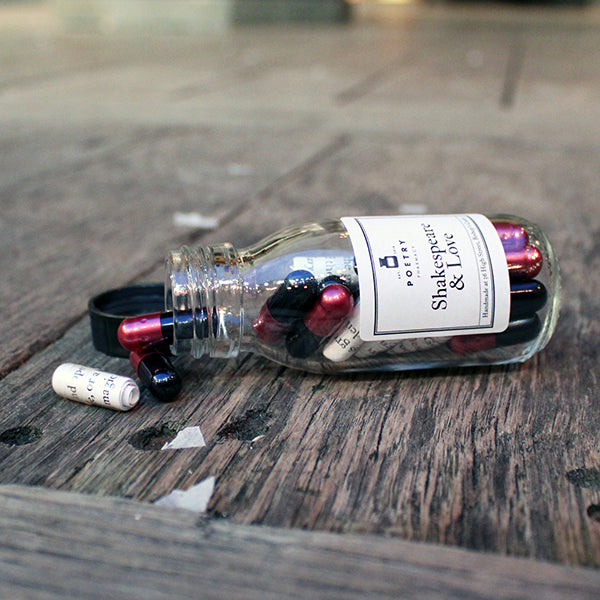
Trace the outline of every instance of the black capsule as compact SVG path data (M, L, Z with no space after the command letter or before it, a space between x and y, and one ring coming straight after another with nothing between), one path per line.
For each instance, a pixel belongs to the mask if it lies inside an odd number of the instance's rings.
M548 294L544 285L536 280L527 280L520 282L512 282L510 288L510 299L511 303L510 312L510 321L533 317L537 311L544 307L547 301Z
M266 303L270 314L275 320L281 323L293 323L294 321L301 320L314 302L319 290L318 284L313 274L306 270L295 270L288 274L284 281Z
M533 340L539 336L542 328L542 324L537 314L532 317L526 318L510 322L508 328L504 331L495 335L496 341L496 346L508 346L525 343Z
M177 397L182 388L182 382L180 377L168 358L163 354L155 350L151 350L143 352L130 352L130 361L139 378L150 390L153 395L158 399L164 402L171 402Z
M316 351L322 341L331 334L341 325L354 308L354 299L349 289L342 284L333 282L325 286L311 309L305 316L302 322L298 323L286 337L286 347L290 355L296 358L306 358Z
M275 292L262 307L253 323L254 333L261 339L269 343L275 343L285 335L295 323L300 322L315 302L319 289L318 283L311 272L304 270L296 270L289 274Z
M323 338L316 335L309 330L303 322L299 322L294 328L286 337L285 343L287 351L292 357L301 359L306 358L313 354L318 348Z

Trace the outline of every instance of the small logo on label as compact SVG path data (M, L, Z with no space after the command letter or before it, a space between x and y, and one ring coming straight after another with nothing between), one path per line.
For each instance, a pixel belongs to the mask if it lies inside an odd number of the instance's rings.
M397 268L399 267L399 263L397 257L394 255L389 255L382 258L380 256L379 260L379 264L381 267L390 268Z

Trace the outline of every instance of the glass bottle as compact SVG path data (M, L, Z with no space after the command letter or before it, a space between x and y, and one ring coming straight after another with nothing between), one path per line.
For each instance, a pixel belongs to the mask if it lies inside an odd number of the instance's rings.
M205 357L234 357L252 351L280 364L313 372L343 372L373 370L401 370L452 366L501 364L525 361L545 346L555 329L560 298L558 265L550 243L539 227L521 218L504 215L421 215L405 216L344 218L288 227L253 246L239 250L229 243L194 248L184 247L170 254L166 260L165 312L153 321L155 329L138 344L133 338L121 343L133 351L137 346L170 344L171 353Z

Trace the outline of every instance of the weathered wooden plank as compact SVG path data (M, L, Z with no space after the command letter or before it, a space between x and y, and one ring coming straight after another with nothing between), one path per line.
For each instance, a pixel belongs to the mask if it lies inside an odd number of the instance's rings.
M443 99L452 104L470 104L476 111L489 104L497 105L511 44L520 32L514 25L494 26L443 21L433 24L429 22L421 23L411 32L410 45L411 60L406 62L381 85L375 87L364 100L368 104L386 103L393 101L400 104L426 101L435 102Z
M416 141L402 144L352 144L325 163L300 184L283 189L276 200L290 220L297 220L299 200L312 198L324 205L328 189L336 189L336 195L324 212L331 214L369 208L371 213L389 213L408 195L411 202L423 203L429 212L463 210L520 213L540 223L554 242L564 270L564 309L558 332L547 350L521 368L402 376L398 378L352 380L352 389L327 381L324 390L311 397L315 417L296 446L298 456L279 457L270 475L287 493L269 491L267 484L249 491L262 501L248 504L243 513L246 521L279 522L311 527L326 522L331 528L369 528L421 539L433 539L479 547L597 565L600 537L597 523L589 517L597 503L597 484L578 487L565 475L582 467L589 477L596 473L599 457L595 449L595 431L598 426L595 361L598 334L588 315L596 313L597 281L588 277L595 267L599 218L595 202L600 183L595 167L599 152L590 148L542 148L521 144L456 140L445 144ZM247 488L235 483L226 496L237 499ZM249 236L232 222L230 238ZM293 490L303 496L290 508L287 495ZM294 412L287 438L303 416ZM312 444L305 436L319 430ZM215 506L225 511L225 498ZM344 472L343 484L335 477ZM265 229L275 224L262 221Z
M8 182L0 182L3 328L2 359L13 370L21 359L31 358L2 381L0 392L0 481L153 500L176 487L186 487L211 474L218 478L211 513L229 515L233 521L348 532L365 531L578 564L600 564L597 363L598 233L600 229L595 66L582 67L563 85L566 67L584 50L598 53L593 37L574 44L557 23L545 38L561 33L546 59L543 42L525 27L501 26L488 39L488 24L425 23L419 20L384 31L356 28L347 33L298 30L234 34L224 47L211 41L206 61L194 77L203 43L161 54L155 45L145 67L143 45L126 59L121 46L91 51L94 68L80 75L72 66L35 84L38 74L2 91L3 117L13 132L3 170L10 171ZM87 319L79 320L90 294L147 274L168 249L187 241L230 240L245 245L287 223L342 214L398 212L404 203L421 204L431 211L513 212L537 220L553 239L563 266L565 306L556 336L546 351L523 367L327 378L281 369L253 356L240 363L178 361L186 383L180 401L160 406L146 393L134 413L120 415L69 403L54 396L48 384L53 367L66 359L129 374L128 362L99 355L91 348ZM509 52L500 35L507 31L525 36L523 62L510 111L500 111L499 101ZM196 210L223 218L224 226L203 238L171 227L173 210ZM204 449L162 453L155 446L184 425L201 425L208 444ZM120 122L118 133L102 136L98 148L86 143L95 126L105 130ZM46 124L69 114L73 134ZM483 52L483 74L477 70L474 49ZM33 141L39 123L41 140Z
M151 38L137 35L66 35L49 26L37 29L32 27L16 28L0 19L0 66L0 89L6 99L29 90L35 95L36 90L44 89L52 91L57 81L66 93L70 86L81 91L75 81L90 81L109 77L120 70L127 71L137 65L140 75L152 69L155 79L152 83L158 90L174 81L164 75L179 73L183 77L205 83L226 82L237 76L248 46L253 46L252 36L244 36L231 40L227 37L206 32L199 39L195 36L176 36L155 34ZM133 83L139 87L141 83L150 84L142 79L134 77ZM3 17L7 7L2 7Z
M600 93L599 62L600 47L596 30L590 29L533 28L523 39L525 54L520 78L511 112L520 131L523 126L536 137L554 141L569 138L574 143L584 141L595 144L599 136L595 126L600 117L598 103L591 101Z
M516 212L541 223L554 242L564 269L565 306L557 334L547 349L522 367L326 377L285 370L254 357L236 363L216 360L178 362L186 383L180 401L160 406L145 393L140 407L125 416L73 404L56 397L48 386L53 366L67 360L128 373L127 362L102 357L92 349L86 319L5 379L0 394L0 412L3 428L36 427L44 434L25 446L0 446L1 481L153 500L176 487L187 487L211 474L218 478L211 510L241 522L340 531L366 531L577 564L600 564L600 532L595 517L599 455L595 443L598 426L595 362L598 332L593 318L599 282L588 276L595 267L600 216L594 201L599 185L596 154L587 148L540 148L498 141L433 140L426 138L393 142L353 140L255 198L246 211L202 239L249 243L283 225L318 215L398 212L404 199L423 204L428 210ZM133 436L152 427L159 438L186 425L200 425L207 441L206 448L171 453L132 446Z
M600 589L600 576L596 571L500 557L367 535L339 535L239 525L228 521L202 518L193 513L135 502L14 486L0 487L0 526L4 534L0 541L0 591L4 597L40 599L118 597L152 599L201 597L206 598L340 598L361 597L405 599L462 598L469 600L488 598L491 590L497 599L577 598L596 599Z
M95 161L100 161L124 146L126 150L133 144L140 143L149 137L150 133L147 128L115 124L108 133L94 125L85 125L75 128L67 128L62 124L3 121L2 126L2 136L0 140L0 189L6 191L1 205L6 206L12 197L19 194L20 189L33 182L82 170Z
M220 118L228 122L245 117L263 123L265 118L283 120L287 116L338 130L355 131L414 131L415 120L422 132L477 132L492 114L500 114L498 103L514 26L498 30L476 24L472 27L407 19L396 28L382 31L374 45L361 29L348 32L329 48L308 32L292 33L289 41L297 40L306 51L264 70L259 77L239 82L236 96L225 90L191 98L181 104L183 109L194 110L195 118L206 118L214 104L221 107ZM263 48L278 38L269 33L261 44ZM495 133L504 133L501 122L492 124Z
M597 82L600 77L600 66L595 58L600 52L600 43L598 39L596 26L587 27L584 21L578 28L560 27L532 27L527 33L527 60L524 66L524 84L531 83L551 82L562 88L577 88L583 83Z
M162 260L167 250L182 244L193 230L174 226L174 212L196 212L223 220L241 210L254 195L328 146L332 138L326 134L290 130L285 137L275 133L256 134L246 131L218 131L211 129L155 128L133 131L131 137L107 136L98 131L98 143L105 148L104 153L83 151L77 161L77 146L85 146L91 134L88 126L67 135L52 129L38 132L31 129L5 143L7 168L19 161L23 166L16 181L0 190L2 213L0 220L0 302L5 314L5 326L0 333L0 373L6 372L25 359L38 347L51 342L75 319L83 314L90 296L105 289L121 285ZM43 164L47 148L60 143L65 145L55 153L66 157L45 170ZM38 159L29 160L29 151Z
M359 27L323 31L305 28L242 30L223 36L139 39L101 38L65 38L34 45L23 55L9 56L7 73L18 77L2 94L4 118L19 121L61 121L67 113L71 122L102 123L106 120L143 124L152 123L186 125L285 128L292 122L306 127L342 131L412 134L519 137L533 141L594 142L598 139L598 105L591 100L598 94L594 67L576 67L562 84L557 78L545 79L549 74L565 72L569 65L595 64L599 61L581 59L596 52L593 27L575 27L566 20L537 25L514 14L508 19L477 19L465 12L458 18L436 18L427 13L399 18L392 27L375 30ZM24 82L18 79L21 70L10 65L40 63ZM522 71L507 89L507 73L516 56ZM571 45L565 40L579 38Z
M222 122L232 103L240 110L251 103L256 111L270 113L269 104L277 98L289 104L299 92L298 100L305 109L317 110L337 88L349 85L372 71L374 62L382 52L401 53L405 50L393 32L382 35L375 47L361 30L330 29L327 34L306 28L259 29L242 29L226 36L181 37L155 36L151 38L105 36L32 38L11 37L4 43L0 42L0 59L5 63L0 83L4 119L29 120L62 118L67 112L71 122L78 120L97 121L99 117L139 122L211 124ZM204 112L200 120L188 107L189 101L204 96L212 111L208 122ZM306 105L307 91L311 97ZM257 104L257 91L261 96Z

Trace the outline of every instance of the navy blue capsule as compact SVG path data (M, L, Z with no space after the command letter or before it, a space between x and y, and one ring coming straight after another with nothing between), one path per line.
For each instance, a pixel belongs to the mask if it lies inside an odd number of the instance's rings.
M213 333L218 329L218 316L215 308L210 318L213 322L209 324L209 315L207 309L203 307L199 307L194 310L189 309L185 311L179 310L172 312L173 324L176 329L178 339L180 340L197 338L202 339L208 338L211 324Z
M352 281L349 277L336 275L331 274L326 276L318 282L320 292L327 286L335 283L340 284L344 286L351 292L355 301L359 296L359 290L358 281L354 278Z
M544 307L547 301L548 294L544 285L536 280L526 280L524 281L511 283L510 290L510 299L511 303L510 312L510 322L534 316L536 312Z
M319 289L318 283L312 273L306 270L297 270L290 273L274 293L263 306L253 324L253 328L257 337L269 343L274 343L283 337L289 330L294 323L301 321L316 300Z
M154 349L145 351L130 353L130 361L139 378L150 390L153 395L162 402L171 402L178 396L182 388L182 382L179 375L167 357L163 354Z
M319 290L318 284L313 274L306 270L295 270L288 274L284 281L266 303L270 314L274 319L281 323L293 323L294 321L301 320L312 304L315 300Z
M287 336L285 341L285 345L288 352L292 357L302 359L311 356L318 348L323 338L316 335L309 330L303 322L299 322Z

